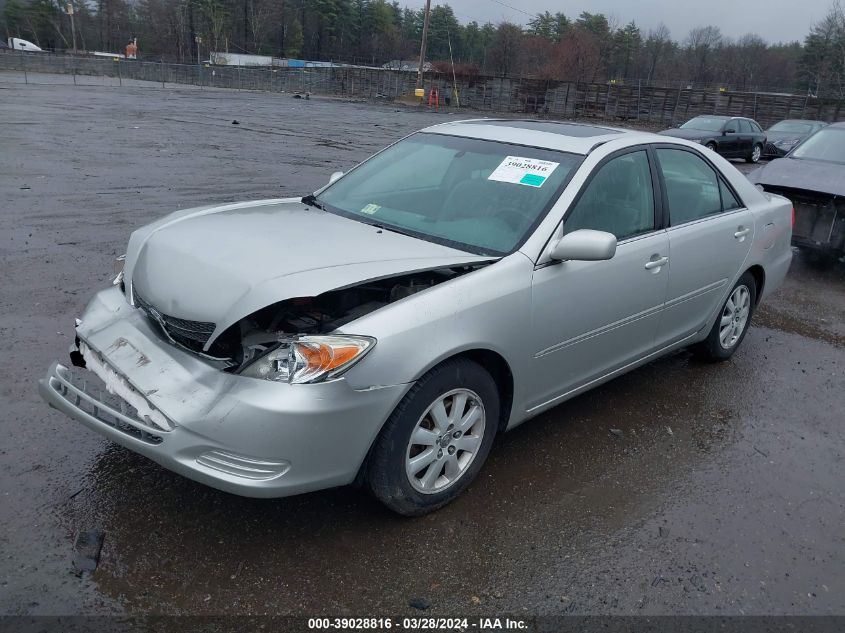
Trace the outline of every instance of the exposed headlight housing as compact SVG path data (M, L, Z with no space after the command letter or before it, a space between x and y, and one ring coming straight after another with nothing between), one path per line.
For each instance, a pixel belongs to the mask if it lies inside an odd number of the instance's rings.
M331 335L309 336L302 335L283 339L278 344L244 368L239 375L293 384L316 383L335 378L353 366L375 345L376 341L373 337L350 335Z
M774 142L775 147L791 147L796 145L801 139L792 139L790 140L782 140Z

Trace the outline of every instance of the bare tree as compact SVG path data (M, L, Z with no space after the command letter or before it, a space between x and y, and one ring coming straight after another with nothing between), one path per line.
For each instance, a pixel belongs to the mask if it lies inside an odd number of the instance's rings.
M703 26L693 28L689 33L687 39L687 49L692 57L695 70L693 78L694 81L707 81L707 66L711 53L722 41L722 35L718 26Z
M664 59L671 46L671 37L670 32L667 26L661 22L656 28L650 30L645 45L646 54L648 65L646 76L646 81L649 82L653 79L658 66Z

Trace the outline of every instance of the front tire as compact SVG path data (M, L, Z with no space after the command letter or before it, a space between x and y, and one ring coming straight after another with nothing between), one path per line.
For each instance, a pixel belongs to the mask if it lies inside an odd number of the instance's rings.
M756 303L757 292L756 285L753 275L749 272L745 272L736 283L725 301L707 338L690 349L694 355L703 360L710 362L718 362L728 360L735 352L744 338L750 325Z
M439 509L457 497L475 478L489 454L498 428L500 402L496 385L489 373L476 363L467 359L449 360L425 374L412 388L399 404L387 421L375 442L367 468L367 484L372 494L393 511L406 516L417 516Z
M751 153L746 157L746 162L754 164L759 163L763 149L761 144L757 143L753 146Z
M705 147L711 151L716 152L717 152L717 148L716 143L711 141L706 144Z

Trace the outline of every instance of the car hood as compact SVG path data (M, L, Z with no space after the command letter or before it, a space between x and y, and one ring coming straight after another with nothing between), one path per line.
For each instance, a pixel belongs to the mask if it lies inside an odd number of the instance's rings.
M753 183L767 186L792 188L818 192L833 195L845 195L845 165L805 159L794 159L790 157L774 160L765 166L749 174L749 178Z
M675 137L690 140L694 140L713 137L716 133L701 130L673 128L659 132L660 135Z
M473 263L493 259L384 230L311 207L294 198L202 208L178 212L133 233L127 252L125 276L133 291L161 312L173 317L215 323L216 327L208 345L231 325L259 309L288 298L312 296L365 281L428 269Z

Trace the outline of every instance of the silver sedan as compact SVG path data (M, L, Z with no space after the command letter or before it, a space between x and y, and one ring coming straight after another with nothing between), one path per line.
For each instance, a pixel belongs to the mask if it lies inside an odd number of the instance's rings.
M791 203L783 198L759 191L722 157L684 140L591 125L488 119L441 124L411 135L382 151L312 195L178 211L131 234L124 267L113 286L98 293L78 320L69 366L55 363L40 384L40 393L53 406L114 441L192 479L239 495L277 497L354 483L362 484L393 510L411 516L439 508L460 494L480 471L497 435L572 397L682 346L711 361L726 360L736 351L761 300L781 283L790 264Z

